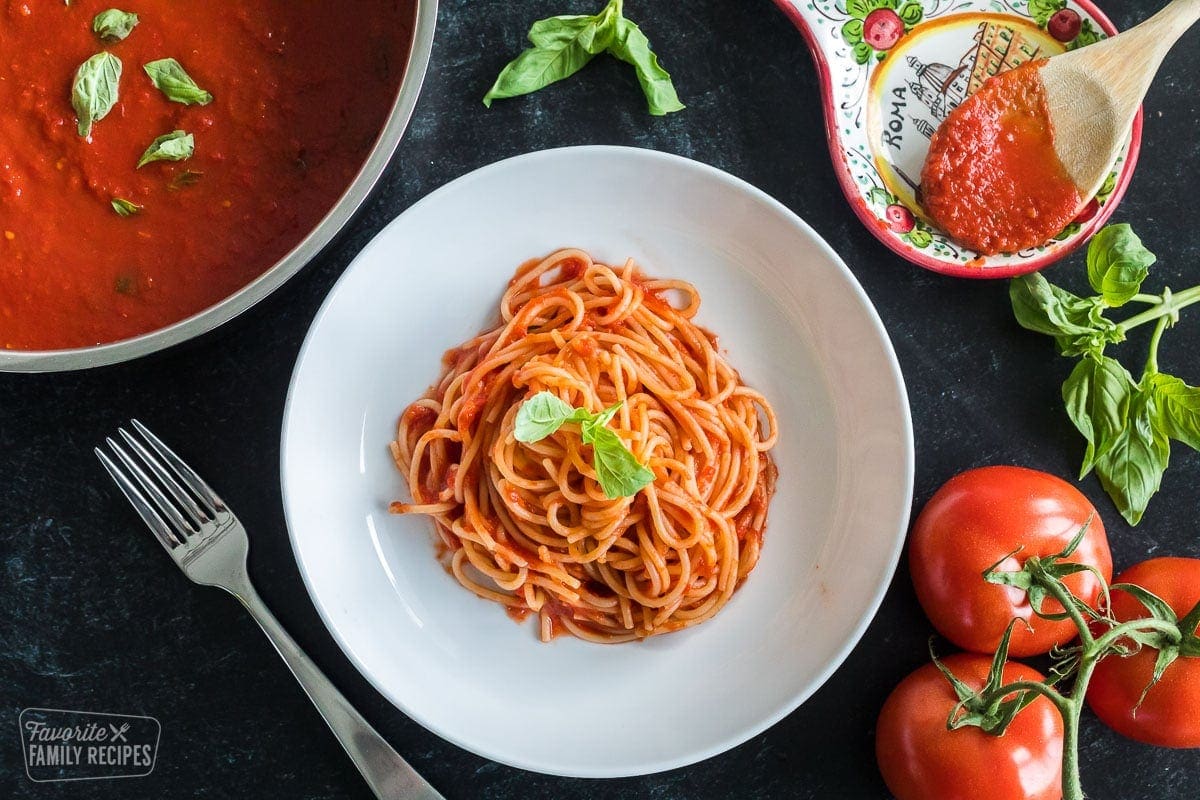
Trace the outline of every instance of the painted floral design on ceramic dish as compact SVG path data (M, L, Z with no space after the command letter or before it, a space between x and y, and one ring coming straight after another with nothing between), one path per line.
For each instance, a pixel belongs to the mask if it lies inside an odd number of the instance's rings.
M1030 272L1051 264L1083 242L1111 216L1128 183L1136 161L1142 122L1140 113L1109 180L1080 216L1046 244L1015 253L984 257L951 241L924 216L918 201L918 180L932 134L945 116L991 76L1031 60L1085 46L1115 33L1115 27L1087 0L775 0L805 36L818 68L824 99L826 130L837 177L854 211L877 238L908 260L934 271L968 277L999 278Z

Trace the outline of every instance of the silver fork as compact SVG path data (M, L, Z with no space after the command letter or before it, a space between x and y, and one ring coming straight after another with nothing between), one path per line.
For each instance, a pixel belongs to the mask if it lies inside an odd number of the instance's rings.
M212 489L168 447L135 418L131 425L142 437L141 441L123 428L117 430L132 454L111 438L105 438L120 466L99 448L94 448L97 457L179 568L196 584L220 587L236 597L252 615L287 664L378 798L385 800L444 800L443 796L427 783L359 714L282 627L253 588L247 573L248 536L242 524Z

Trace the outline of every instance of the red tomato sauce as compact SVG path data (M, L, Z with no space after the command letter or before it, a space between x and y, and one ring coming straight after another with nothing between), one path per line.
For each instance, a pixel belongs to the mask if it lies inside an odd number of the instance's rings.
M933 221L956 241L983 254L1010 253L1045 243L1073 220L1083 200L1056 154L1044 87L1038 73L1044 58L991 78L979 90L948 115L933 136L921 178L921 202Z
M296 3L283 0L231 3L172 0L127 0L116 7L139 15L139 23L123 42L102 42L92 31L93 18L114 0L74 0L69 4L36 0L0 0L0 299L0 347L11 349L62 349L118 340L166 326L216 303L260 275L302 239L350 184L381 130L401 80L413 31L413 0L343 0L337 3ZM123 61L118 103L86 139L79 136L70 91L79 64L104 49ZM175 57L198 85L215 96L211 105L188 105L169 101L142 70L145 62ZM186 161L135 165L154 138L178 128L194 135L195 154ZM110 204L119 197L143 207L137 215L121 218Z

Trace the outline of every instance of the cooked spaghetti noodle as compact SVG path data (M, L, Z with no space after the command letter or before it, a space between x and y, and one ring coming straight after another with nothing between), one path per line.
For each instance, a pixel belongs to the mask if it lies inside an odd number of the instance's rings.
M768 453L777 439L775 413L762 395L746 386L717 351L715 338L693 322L701 300L695 287L683 281L646 279L630 260L618 268L597 263L581 250L562 250L520 267L500 301L500 325L445 353L440 381L403 413L391 452L413 495L413 503L392 503L392 512L428 514L436 522L442 560L462 585L481 597L503 604L516 619L535 612L543 641L563 632L595 642L624 642L700 624L718 612L758 562L776 471ZM513 438L514 421L522 401L546 389L571 405L597 412L620 401L621 405L610 425L639 462L653 470L655 480L633 496L608 499L600 486L578 424L568 423L543 440L525 444Z

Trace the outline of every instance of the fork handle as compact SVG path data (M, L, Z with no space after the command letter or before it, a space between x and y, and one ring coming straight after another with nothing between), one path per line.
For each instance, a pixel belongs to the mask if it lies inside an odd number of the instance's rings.
M411 767L361 715L334 686L279 623L247 580L237 591L229 590L247 609L271 641L358 769L379 800L446 800Z

